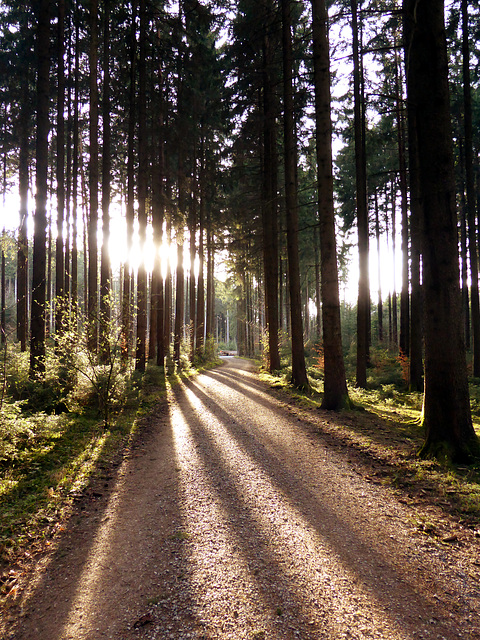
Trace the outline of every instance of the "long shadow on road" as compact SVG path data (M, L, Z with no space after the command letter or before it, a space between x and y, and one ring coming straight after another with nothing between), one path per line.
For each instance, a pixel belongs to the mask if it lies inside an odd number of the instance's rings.
M422 591L415 579L415 571L400 572L390 560L396 555L395 543L390 544L390 551L381 551L373 546L371 538L362 539L362 531L352 526L345 511L338 504L338 509L333 509L331 496L324 499L310 490L302 480L302 466L290 463L286 467L285 460L291 460L290 452L280 446L277 440L272 447L265 440L261 443L255 435L241 424L237 415L233 415L204 391L198 381L187 381L184 387L176 387L173 394L180 405L189 401L185 390L191 391L223 427L253 463L286 498L302 517L371 595L373 602L377 603L394 626L401 629L402 637L413 637L419 631L419 620L438 619L438 604L431 595L435 590ZM220 471L222 479L221 490L217 487L218 497L229 514L232 527L236 527L238 509L242 499L230 470L225 463L226 452L221 450L204 425L198 421L190 426L190 430L198 445L197 450L212 478ZM285 411L273 400L257 397L258 390L265 391L264 386L248 382L236 372L227 370L207 374L246 397L261 404L275 415L285 419ZM247 528L252 532L248 541L244 541L243 554L253 565L253 557L248 558L253 544L260 547L279 583L287 584L289 579L282 571L269 549L269 542L257 527L254 520L250 519ZM458 637L458 630L439 621L436 630L440 637ZM396 594L400 589L405 603L392 599L390 594L392 583L396 586ZM237 530L237 537L242 542L243 526ZM295 615L302 619L301 608L298 603ZM248 508L244 505L241 511L248 517ZM234 379L239 377L241 384L240 391ZM305 628L307 624L303 620L301 626ZM435 575L430 578L435 583Z
M118 639L137 638L145 621L142 617L148 610L149 603L175 596L164 583L171 583L170 569L180 562L174 533L180 525L178 506L178 491L172 428L166 417L160 424L154 421L150 427L142 428L134 444L110 481L110 487L97 486L85 499L81 509L70 520L53 553L40 564L41 570L25 595L21 610L13 608L10 631L3 638L19 640L99 640L105 637Z
M439 604L415 582L415 567L409 576L395 567L396 540L373 540L350 520L347 506L335 503L335 491L326 472L319 468L318 482L314 488L307 480L304 460L296 460L289 445L258 427L253 419L260 409L282 424L289 420L288 412L274 399L269 398L265 385L244 375L236 364L204 375L217 383L209 396L202 377L172 387L173 400L187 422L187 428L211 489L224 515L268 616L272 639L294 637L293 632L279 627L281 616L288 613L303 640L335 639L338 623L323 601L328 602L329 586L336 576L325 576L316 586L315 599L320 629L313 632L307 606L313 595L304 579L291 571L283 560L284 551L272 542L272 535L249 500L249 486L243 486L229 456L234 451L247 464L242 477L261 477L272 496L281 496L285 508L314 535L320 547L330 553L370 598L374 607L397 633L393 637L403 640L419 637L420 621L438 618ZM138 638L224 637L208 630L192 575L194 570L190 543L181 537L189 514L185 509L185 495L179 480L178 445L171 414L150 427L137 442L101 496L92 495L83 512L71 520L67 530L32 587L22 611L13 611L17 623L14 634L4 636L17 640L96 640L105 637L126 640ZM435 627L435 638L468 638L439 620ZM304 439L310 428L295 420L296 430L290 437ZM404 603L391 597L392 584L404 597ZM262 570L258 570L258 557L262 558ZM338 472L338 483L347 480ZM241 419L241 413L247 413L247 422ZM230 441L231 450L221 444Z

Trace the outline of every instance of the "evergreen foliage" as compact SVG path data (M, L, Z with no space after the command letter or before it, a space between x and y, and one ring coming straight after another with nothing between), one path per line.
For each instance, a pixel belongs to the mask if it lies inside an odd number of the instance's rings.
M1 227L5 227L2 325L8 350L18 349L30 357L30 380L23 394L45 393L45 406L64 401L63 391L47 384L54 347L60 361L67 342L84 354L63 367L91 379L107 425L116 381L122 379L135 363L141 373L152 359L159 364L208 361L219 344L247 356L261 356L268 370L293 364L293 383L309 386L301 362L312 344L328 355L330 320L324 313L328 298L321 285L326 251L319 250L325 237L318 142L313 4L307 3L243 0L236 3L152 0L100 3L69 0L55 4L3 1L0 12L0 142L3 200ZM430 329L421 321L425 287L425 243L421 244L421 177L415 144L418 130L407 94L402 8L397 0L333 1L328 4L328 42L331 102L323 102L319 114L331 118L334 159L333 226L339 294L341 319L343 351L350 372L349 353L358 356L356 385L370 386L369 348L377 346L402 360L410 389L423 391L423 343ZM446 7L451 132L442 131L452 145L461 260L463 336L473 355L472 373L478 377L480 321L476 278L480 171L480 95L479 58L480 11L476 2L465 2ZM358 306L354 304L359 242L363 273L372 283ZM293 216L297 218L298 283L291 248ZM364 190L366 209L359 233L359 212ZM450 240L455 251L457 227L452 225ZM18 401L8 390L2 402ZM171 256L186 256L185 268ZM360 309L361 321L355 330L354 318ZM438 283L446 276L439 266ZM111 247L101 242L110 235Z

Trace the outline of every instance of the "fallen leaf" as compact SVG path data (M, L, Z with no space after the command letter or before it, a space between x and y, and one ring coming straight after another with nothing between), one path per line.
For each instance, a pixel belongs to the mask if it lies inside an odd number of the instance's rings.
M154 621L153 617L149 612L141 617L134 623L133 627L136 629L143 627L154 622Z
M442 542L446 543L450 543L454 542L458 540L458 538L456 534L452 534L447 536L446 535L443 539L442 537Z

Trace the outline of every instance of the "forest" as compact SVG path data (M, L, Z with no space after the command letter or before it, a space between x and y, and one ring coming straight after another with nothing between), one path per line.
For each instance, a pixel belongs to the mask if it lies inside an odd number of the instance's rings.
M480 445L473 425L471 395L480 380L479 224L480 196L480 8L475 1L353 0L236 0L134 0L127 2L88 0L0 1L0 154L2 163L0 466L6 478L2 491L14 500L19 483L15 469L33 466L42 446L52 447L60 431L75 440L79 456L85 443L80 425L90 415L99 447L125 407L141 399L145 380L165 385L164 375L212 365L219 350L258 359L269 374L285 375L293 389L320 394L322 410L354 409L353 390L387 386L421 395L423 439L420 455L469 464L480 457ZM396 370L381 382L375 376L379 364Z

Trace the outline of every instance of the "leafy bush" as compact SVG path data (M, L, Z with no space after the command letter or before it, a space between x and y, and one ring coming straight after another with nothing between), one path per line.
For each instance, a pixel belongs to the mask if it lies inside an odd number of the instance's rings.
M16 402L14 403L5 403L0 414L0 468L12 466L21 458L23 452L27 446L35 437L34 424L32 421L22 418L22 402Z

